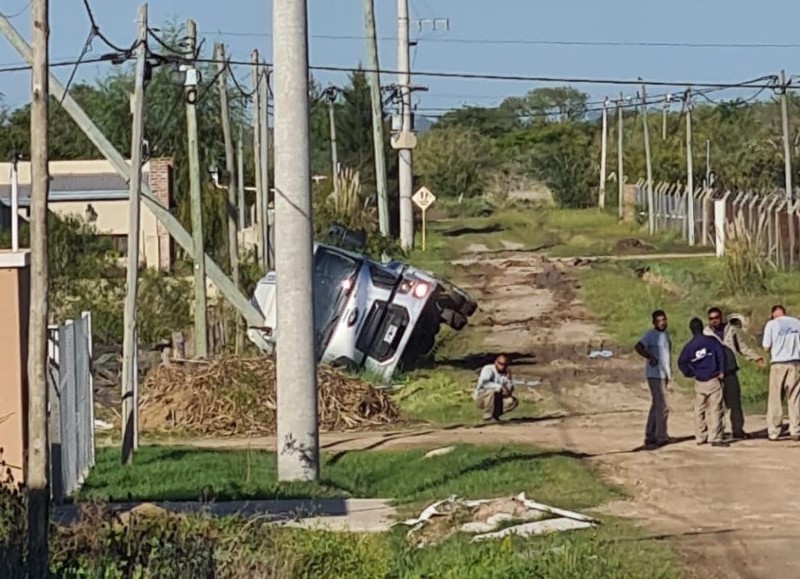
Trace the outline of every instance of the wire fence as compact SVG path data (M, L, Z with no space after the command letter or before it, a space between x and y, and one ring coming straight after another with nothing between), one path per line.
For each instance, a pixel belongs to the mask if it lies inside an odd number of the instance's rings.
M49 410L48 425L50 438L52 495L54 501L61 502L79 489L95 462L94 409L93 381L91 371L92 348L91 329L91 314L85 311L79 319L69 320L63 324L49 327L48 354Z
M740 215L745 228L750 234L763 239L765 257L781 270L800 265L800 202L788 200L783 190L757 191L725 191L703 188L696 189L691 196L693 215L689 215L689 193L684 185L659 182L653 185L653 208L655 233L678 233L687 241L689 237L689 231L693 230L696 245L714 247L718 255L723 255L727 229ZM646 181L640 180L635 186L635 199L638 219L646 223L649 219Z

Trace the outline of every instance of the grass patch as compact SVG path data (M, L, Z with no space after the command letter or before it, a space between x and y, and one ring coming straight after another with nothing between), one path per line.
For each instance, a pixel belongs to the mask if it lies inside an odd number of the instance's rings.
M749 325L743 335L749 345L759 351L761 331L773 304L782 303L792 312L800 312L800 290L796 282L796 274L773 272L766 280L766 293L733 295L725 290L722 278L724 263L713 258L698 258L661 263L626 263L598 265L582 273L582 297L589 309L598 317L619 347L630 350L644 331L650 327L650 313L658 307L666 311L670 320L670 330L677 356L678 351L689 338L688 321L695 316L705 320L707 308L718 305L727 313L738 312L748 317ZM740 376L744 406L750 412L764 412L769 371L760 369L740 358ZM679 291L673 291L658 284L647 283L637 278L633 269L642 265L649 265L654 273Z
M551 501L567 508L585 508L619 496L621 490L602 484L580 460L567 454L549 452L527 447L460 446L447 455L424 459L425 450L374 452L352 452L323 455L322 478L319 484L278 484L275 466L275 454L267 451L220 451L173 447L140 447L133 466L120 466L118 449L97 449L97 463L80 493L79 499L116 500L194 500L205 496L223 500L290 498L306 497L317 498L337 497L392 498L401 503L415 503L446 497L452 494L472 498L510 495L524 491L542 501Z

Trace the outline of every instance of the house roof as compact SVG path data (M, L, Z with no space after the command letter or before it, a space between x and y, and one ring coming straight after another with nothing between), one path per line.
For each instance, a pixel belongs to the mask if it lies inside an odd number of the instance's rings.
M109 162L105 161L51 161L50 166L50 183L49 202L124 200L128 198L128 183L114 171ZM18 190L20 207L28 207L30 200L30 163L21 161L18 165ZM10 206L11 188L11 163L0 163L0 203ZM149 183L149 162L143 166L142 180L144 184Z

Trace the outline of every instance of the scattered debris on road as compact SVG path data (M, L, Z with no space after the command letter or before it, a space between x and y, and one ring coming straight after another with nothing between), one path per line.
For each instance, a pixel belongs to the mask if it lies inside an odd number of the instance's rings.
M589 353L588 357L591 359L605 358L609 358L613 357L613 352L609 350L594 350Z
M275 433L276 395L275 362L265 357L247 358L231 358L218 359L208 364L174 365L156 368L146 378L142 386L140 417L142 430L209 436L240 435L267 435ZM327 366L320 366L318 372L319 402L319 422L321 431L342 431L364 429L399 423L400 412L386 393L359 379L349 377Z
M411 528L407 535L408 540L418 548L429 546L439 543L459 532L474 535L473 541L489 540L514 535L529 536L594 527L600 522L588 516L535 502L526 498L526 494L522 493L514 497L506 498L471 500L458 499L454 496L435 502L424 509L418 517L400 523ZM519 524L507 526L498 532L499 527L515 522Z

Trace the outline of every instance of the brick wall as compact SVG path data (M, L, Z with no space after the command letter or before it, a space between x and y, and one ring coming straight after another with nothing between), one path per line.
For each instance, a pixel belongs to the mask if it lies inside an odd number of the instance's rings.
M165 208L172 209L173 205L173 160L169 158L158 158L149 160L149 169L148 182L153 193ZM159 242L159 269L166 270L171 270L174 259L174 243L167 230L159 221L157 231Z

